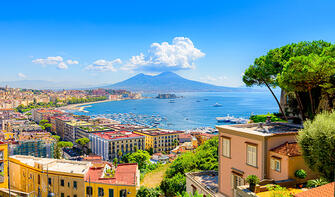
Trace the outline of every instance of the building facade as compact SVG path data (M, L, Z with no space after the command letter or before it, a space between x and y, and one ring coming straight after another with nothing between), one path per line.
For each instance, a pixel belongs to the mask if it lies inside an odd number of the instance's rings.
M227 125L217 126L219 133L219 192L226 196L234 196L235 189L239 186L245 185L245 178L249 175L256 175L261 180L279 181L284 182L289 180L292 176L288 175L287 170L287 162L286 162L282 151L277 151L280 150L285 149L283 144L294 144L296 141L296 137L301 126L297 125L282 123L271 123L265 124L261 123L259 124ZM291 173L295 169L305 167L303 160L295 160L300 162L292 166Z
M127 131L112 131L110 132L105 132L93 133L89 135L90 143L91 148L93 153L97 155L102 156L104 160L108 160L111 161L115 158L120 158L119 152L123 155L134 152L138 149L145 150L145 136L144 136Z
M139 134L145 136L145 147L147 150L152 149L153 153L162 152L168 152L174 149L179 143L179 134L183 132L169 130L157 129L141 129L143 130L138 130L134 131L134 133Z

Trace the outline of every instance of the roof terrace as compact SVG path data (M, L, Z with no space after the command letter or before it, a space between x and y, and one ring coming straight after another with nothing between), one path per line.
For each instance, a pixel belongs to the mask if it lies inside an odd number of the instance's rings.
M144 137L144 136L130 132L131 131L112 131L110 132L105 132L97 133L93 134L96 135L104 139L109 140L120 139L135 138Z
M300 129L304 128L301 125L285 123L252 123L250 124L227 125L221 125L217 126L217 128L221 128L231 130L257 135L264 136L268 136L284 134L288 134L297 133Z

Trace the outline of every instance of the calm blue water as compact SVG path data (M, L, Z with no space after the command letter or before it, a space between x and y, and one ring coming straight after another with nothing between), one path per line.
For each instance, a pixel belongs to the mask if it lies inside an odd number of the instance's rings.
M169 103L169 99L154 99L154 98L138 100L132 100L116 101L93 104L89 107L85 109L89 113L79 112L75 112L75 114L94 115L116 113L127 113L131 112L135 114L150 115L159 115L166 118L167 125L164 126L165 128L182 130L203 127L214 127L217 123L215 118L228 115L246 118L250 117L251 113L260 114L278 112L278 107L272 95L268 92L222 92L218 93L181 93L176 96L184 96L181 98L175 99L176 103ZM216 103L220 103L223 107L212 107Z

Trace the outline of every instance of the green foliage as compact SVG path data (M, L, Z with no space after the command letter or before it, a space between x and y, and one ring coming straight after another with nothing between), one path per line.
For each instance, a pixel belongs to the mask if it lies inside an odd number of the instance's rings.
M295 177L300 178L298 179L302 179L306 178L307 174L305 171L306 170L300 169L295 172Z
M180 176L185 178L185 173L193 171L212 170L218 170L218 137L215 137L205 142L202 146L201 144L194 152L188 152L183 154L176 159L172 163L167 170L164 178L161 185L165 189L161 188L165 195L170 196L168 195L173 195L182 194L184 191L184 187L179 186L174 188L174 184L169 184L174 181L177 175L180 180ZM180 182L183 183L185 182Z
M254 64L249 66L244 73L243 80L247 86L261 86L265 85L272 91L270 87L274 87L278 86L287 92L293 92L299 95L294 98L298 101L299 105L294 106L298 107L303 118L307 112L311 113L313 117L316 112L317 107L321 99L321 95L325 94L330 108L333 108L333 103L332 101L335 97L335 86L332 80L334 80L335 68L335 45L321 40L317 41L307 42L305 41L286 45L282 47L271 50L265 55L255 59ZM309 100L309 102L305 97L306 93Z
M56 135L52 135L51 137L53 138L58 142L60 140L60 136Z
M181 194L176 195L179 197L202 197L205 195L198 194L196 191L195 194L192 194L185 192L181 195Z
M129 155L128 158L129 163L137 163L139 167L140 170L142 170L144 169L149 165L150 155L147 151L139 150Z
M335 111L331 112L324 112L317 115L313 121L309 120L304 123L304 128L299 133L298 138L298 142L301 148L304 159L307 165L313 170L318 172L325 178L329 181L333 180L334 175L335 157L335 120Z
M86 148L86 153L88 152L88 148L87 146L90 141L89 139L85 137L86 138L82 138L75 140L75 143L79 144L81 147L81 151L84 152L85 152L84 148L85 150Z
M309 188L313 188L318 187L324 185L328 183L328 181L327 181L323 178L319 178L321 179L308 180L307 183L307 187Z
M259 115L251 115L250 117L250 121L251 119L254 123L265 122L268 116L272 117L271 118L271 121L274 122L281 122L285 121L273 114L267 113L269 114L263 115L265 114Z
M271 193L271 197L293 197L294 195L290 193L288 189L284 187L282 187L278 185L266 185L266 189L267 187L268 191L272 191Z
M160 197L161 193L162 192L158 189L160 188L146 188L148 187L141 186L139 190L137 192L136 197Z
M169 197L173 197L180 193L184 192L186 189L186 178L184 174L179 173L177 174L171 178L164 178L160 185L160 188L165 195L165 196Z
M76 104L80 103L93 102L106 100L108 98L105 96L99 96L101 97L96 97L80 98L76 98L74 97L66 101L67 104Z
M118 163L118 159L116 158L114 158L113 161L114 166L116 167Z
M72 142L64 141L59 141L58 144L59 147L62 148L72 148L73 147L73 143Z
M249 175L248 177L247 175L246 182L248 182L250 184L258 184L260 180L256 175Z

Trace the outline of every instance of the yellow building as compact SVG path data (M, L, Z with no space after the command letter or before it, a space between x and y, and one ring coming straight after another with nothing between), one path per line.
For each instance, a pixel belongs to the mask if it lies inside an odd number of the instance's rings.
M8 188L8 144L4 143L0 143L0 188Z
M135 197L139 184L140 179L137 164L120 164L116 169L112 164L100 162L94 163L87 161L75 161L41 158L29 156L16 155L10 157L9 167L10 171L10 186L13 196L20 193L21 196L36 196L47 197L49 193L53 193L58 197L82 197L86 196L91 197L110 197L109 193L114 193L113 197ZM6 185L6 175L3 184L0 190L0 195L7 196L8 194L8 181ZM8 173L5 169L4 174Z
M136 193L140 186L140 173L138 169L138 164L119 164L115 170L111 165L107 164L108 165L102 165L98 166L96 165L90 168L85 178L85 184L86 190L85 192L87 197L136 197Z
M145 146L147 150L152 149L154 154L155 153L164 151L167 152L173 150L179 143L179 134L183 132L178 131L166 130L165 130L157 128L155 129L146 129L135 131L133 132L144 136L145 136Z

